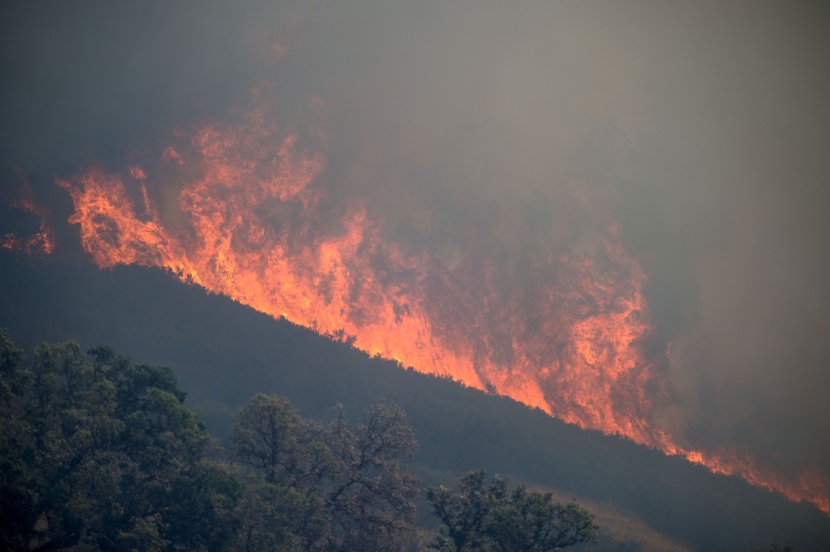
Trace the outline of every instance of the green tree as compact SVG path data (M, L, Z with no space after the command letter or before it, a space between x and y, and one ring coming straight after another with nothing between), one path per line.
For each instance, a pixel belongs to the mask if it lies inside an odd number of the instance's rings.
M239 537L238 548L247 552L299 549L304 540L311 541L322 532L323 524L317 501L311 495L330 463L330 452L321 439L319 424L302 418L288 400L281 397L257 394L239 411L239 418L233 429L231 457L249 469L242 472L245 488L241 506L243 527Z
M544 493L527 490L525 486L519 485L512 493L509 500L502 501L493 508L485 528L485 534L492 540L494 550L501 552L543 552L595 541L597 528L593 521L593 516L574 502L564 503L554 502L552 493Z
M362 550L396 550L412 528L416 516L415 505L417 491L415 478L399 472L399 461L414 454L416 444L405 415L401 410L383 403L373 406L355 428L351 427L341 407L330 424L323 424L302 418L285 398L257 395L240 411L239 420L234 429L232 453L234 458L254 471L248 481L256 482L257 473L262 480L247 493L251 503L262 504L258 511L271 510L276 512L271 520L247 518L242 538L250 541L291 543L305 550L357 551ZM296 506L291 512L302 514L292 516L281 510L278 501L269 497L290 497ZM282 537L266 536L268 531L278 533Z
M507 496L507 480L497 475L493 477L491 483L487 485L485 469L478 469L465 474L459 481L460 492L456 493L447 487L427 488L427 498L433 508L433 512L443 523L433 547L443 551L485 550L488 543L485 528L491 511L496 505L503 502Z
M297 491L284 486L266 481L263 475L251 469L240 474L244 487L238 509L242 525L234 549L246 552L283 552L300 550L300 540L297 536L300 528L313 523L309 516L313 516L313 511L309 506L309 501Z
M583 543L595 542L597 529L591 514L573 502L566 504L555 502L551 493L531 492L523 484L508 492L506 479L495 475L488 486L485 470L479 469L468 473L461 478L458 493L444 487L427 489L427 497L433 508L433 512L442 522L438 535L431 547L446 552L483 551L506 552L545 552Z
M31 366L25 367L22 352L14 346L5 330L0 333L0 460L3 467L0 494L0 544L6 550L219 550L235 536L237 522L235 512L239 485L223 466L207 460L205 454L209 439L201 422L183 403L185 397L169 368L134 364L103 346L84 354L76 342L37 346Z

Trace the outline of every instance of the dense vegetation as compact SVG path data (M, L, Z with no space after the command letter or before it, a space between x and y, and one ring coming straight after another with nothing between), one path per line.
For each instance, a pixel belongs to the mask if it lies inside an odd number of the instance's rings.
M184 405L185 396L170 368L133 363L104 346L83 353L77 342L39 345L29 367L4 329L0 335L0 540L3 550L144 551L206 550L255 551L395 551L415 548L417 478L401 472L399 462L414 455L416 443L404 412L382 401L369 408L362 421L353 428L340 405L328 424L304 418L285 398L258 393L240 410L227 454L211 440L199 418ZM444 488L430 489L429 498L444 526L432 546L447 552L478 550L509 551L552 550L593 539L595 530L591 514L575 505L553 503L551 495L529 491L522 485L509 494L505 479L496 478L485 491L483 470L463 477L459 496Z
M184 397L170 369L132 364L105 348L93 349L87 357L76 343L38 346L31 368L24 367L22 352L14 347L4 330L0 335L0 460L3 468L0 489L0 542L5 550L195 550L224 545L232 539L237 523L232 513L240 489L225 467L205 457L210 440L197 416L183 405Z
M470 551L519 552L542 552L560 549L578 544L595 542L597 529L592 516L573 502L566 504L555 502L551 494L528 490L523 484L509 492L506 478L494 476L491 483L487 484L485 470L479 469L470 472L460 479L460 492L456 493L447 487L428 488L427 495L436 516L443 522L433 546L443 552Z

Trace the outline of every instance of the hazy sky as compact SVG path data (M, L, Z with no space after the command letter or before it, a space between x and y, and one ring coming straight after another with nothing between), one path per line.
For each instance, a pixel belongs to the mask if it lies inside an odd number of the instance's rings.
M691 448L735 447L756 452L759 462L793 472L813 466L830 473L830 65L830 13L821 2L538 2L434 1L272 2L37 2L5 1L0 16L0 186L6 203L21 185L13 166L25 173L40 201L51 206L64 255L80 255L75 229L65 224L72 202L53 182L92 162L122 171L132 157L160 149L175 129L223 116L257 84L274 82L280 119L310 142L322 128L328 142L327 167L319 179L333 208L359 196L379 221L387 238L414 249L425 247L449 265L475 240L505 262L506 272L522 282L538 241L557 240L576 246L590 240L591 224L575 216L560 199L574 187L585 190L620 227L625 246L646 272L645 294L651 309L654 351L671 351L658 368L666 374L671 397L653 413L654 423Z

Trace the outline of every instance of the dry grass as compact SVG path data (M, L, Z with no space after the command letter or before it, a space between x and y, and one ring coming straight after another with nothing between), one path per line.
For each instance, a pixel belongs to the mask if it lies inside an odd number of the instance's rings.
M618 550L623 549L641 552L688 552L689 549L675 542L668 537L656 531L638 519L623 513L610 504L597 503L584 499L577 498L577 502L594 514L596 524L601 528L601 537L611 538L613 542L602 543L590 549L596 552L601 552L605 550ZM621 546L628 543L628 547Z

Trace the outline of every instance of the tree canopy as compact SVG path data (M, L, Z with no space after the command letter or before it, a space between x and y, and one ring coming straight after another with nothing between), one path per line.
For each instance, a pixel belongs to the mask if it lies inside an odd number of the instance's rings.
M212 441L198 417L184 405L185 396L170 368L133 363L104 346L83 353L77 342L39 345L29 366L25 365L23 351L15 347L4 329L0 333L0 548L7 550L140 550L144 551L207 550L324 550L328 551L401 550L416 521L417 480L399 470L399 462L415 453L416 443L403 411L382 401L371 407L357 425L350 425L341 406L328 424L306 419L284 398L257 394L240 411L229 452L223 463L221 447Z
M500 552L544 552L556 550L577 544L595 542L598 527L593 522L593 515L573 502L565 504L553 501L553 494L529 490L523 484L508 492L508 479L495 475L488 485L485 471L479 468L464 475L459 482L459 493L445 487L427 489L427 497L442 525L431 547L446 552L487 551Z
M294 503L293 513L303 512L295 517L281 516L282 539L265 536L266 542L291 542L305 550L355 551L366 550L398 550L416 520L417 479L399 472L399 461L412 456L417 446L403 411L383 402L371 407L357 426L351 427L342 408L338 407L334 418L328 425L302 418L285 398L257 394L240 412L239 420L234 429L232 457L251 469L250 476L261 478L259 489L272 488L270 496L259 495L257 499L273 509L288 496ZM253 546L263 533L273 534L275 523L247 518L246 537Z
M170 369L146 364L134 365L105 346L83 353L76 342L38 346L31 367L25 367L23 353L15 347L4 329L0 334L0 450L2 466L0 488L0 542L6 550L219 550L233 537L237 521L233 512L240 488L224 467L204 457L209 438L202 423L183 403L185 397Z

